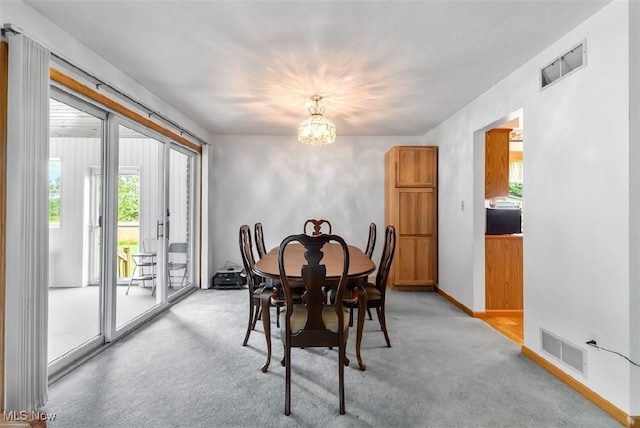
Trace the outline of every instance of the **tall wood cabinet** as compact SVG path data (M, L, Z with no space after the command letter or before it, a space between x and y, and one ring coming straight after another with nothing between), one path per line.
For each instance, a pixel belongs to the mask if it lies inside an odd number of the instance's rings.
M385 154L385 223L395 226L397 236L396 251L389 275L388 284L391 288L408 290L423 289L433 289L437 281L437 146L394 146Z
M509 192L509 136L511 129L496 128L486 132L485 137L485 198L494 198L507 196Z

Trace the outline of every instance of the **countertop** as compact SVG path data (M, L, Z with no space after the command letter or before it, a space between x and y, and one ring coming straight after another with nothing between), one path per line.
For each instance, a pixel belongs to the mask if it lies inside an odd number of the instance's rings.
M492 239L520 239L524 238L522 233L518 234L513 234L493 235L485 235L485 238Z

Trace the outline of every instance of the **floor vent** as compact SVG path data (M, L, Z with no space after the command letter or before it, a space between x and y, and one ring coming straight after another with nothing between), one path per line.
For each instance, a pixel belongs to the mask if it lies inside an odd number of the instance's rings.
M541 348L547 354L562 362L584 376L586 376L587 363L585 350L573 344L568 342L549 332L541 328L540 330Z
M586 66L586 39L581 42L568 51L557 57L547 65L540 69L540 88L543 89L555 82Z

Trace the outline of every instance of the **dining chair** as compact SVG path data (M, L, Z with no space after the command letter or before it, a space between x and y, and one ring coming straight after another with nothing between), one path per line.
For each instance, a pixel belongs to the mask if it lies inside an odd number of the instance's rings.
M365 283L364 288L367 299L367 310L375 308L377 313L379 323L387 344L387 347L391 347L386 325L385 308L385 301L387 281L395 251L396 243L396 232L394 226L388 225L385 230L385 241L379 266L377 271L375 283ZM347 301L346 306L352 310L357 307L357 303L353 304Z
M343 300L349 265L349 254L347 245L341 236L324 234L315 236L303 235L290 235L283 240L279 248L278 261L286 308L280 315L281 337L284 348L285 380L285 415L290 415L291 405L291 371L292 365L291 348L325 347L338 347L338 371L340 414L345 414L344 381L344 366L349 364L346 355L346 344L348 336L348 323L346 319L348 312L343 306ZM329 242L336 242L341 246L343 266L337 284L332 284L336 291L335 303L329 304L326 297L326 266L320 263L323 256L322 247ZM298 243L304 246L306 263L300 267L301 282L293 284L288 277L284 261L288 245ZM304 290L302 303L295 304L295 288L300 288ZM357 303L357 293L354 300L350 300L351 305Z
M369 234L367 243L365 253L371 260L375 246L377 235L377 227L375 223L371 222L369 226ZM350 326L353 325L353 309L351 309L350 314ZM367 312L370 320L372 320L372 316L370 308L367 308Z
M303 232L308 235L307 229L308 225L313 225L313 230L311 233L312 236L321 235L319 234L325 233L332 234L332 228L331 224L328 220L324 219L307 219L304 225ZM323 226L326 231L327 232L323 232Z
M247 280L247 284L249 292L249 319L246 334L242 345L246 347L251 331L254 329L260 314L260 298L261 292L265 284L260 282L258 278L252 272L252 268L255 263L252 246L250 229L248 225L241 225L239 232L239 243L241 255Z
M261 304L262 294L265 289L266 285L260 276L253 274L253 268L255 261L253 250L250 227L247 225L241 225L239 232L239 242L240 250L246 275L249 295L249 319L246 334L242 346L246 346L252 330L254 330L257 322L261 314Z
M184 242L174 242L169 244L167 257L168 257L167 265L168 281L170 287L173 285L172 278L181 277L180 286L181 288L183 286L187 275L188 243ZM183 271L182 275L173 275L171 274L176 271Z
M265 244L262 224L259 222L254 224L254 235L259 259L262 259L267 252ZM272 285L276 290L280 288L279 280L273 279L272 281ZM276 319L277 327L280 327L279 320L280 310L281 306L277 306L277 315Z
M266 249L264 239L262 224L259 222L254 224L254 235L256 244L256 248L258 253L258 258L262 259L266 253Z

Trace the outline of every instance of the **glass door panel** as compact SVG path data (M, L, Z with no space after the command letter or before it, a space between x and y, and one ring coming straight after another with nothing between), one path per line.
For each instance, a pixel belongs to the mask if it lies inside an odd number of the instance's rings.
M65 102L50 98L50 151L49 174L49 299L48 363L57 360L102 334L100 314L102 291L100 285L101 260L99 251L101 235L98 216L102 202L99 178L101 174L104 137L104 122L106 115L92 107L60 97Z
M163 258L161 252L162 248L164 187L163 182L165 144L128 127L119 124L118 131L119 138L118 153L119 170L117 208L118 214L118 257L126 260L128 269L118 273L116 304L116 329L148 311L161 302L164 294L161 290Z
M169 227L167 231L168 244L167 261L168 295L171 296L182 289L192 284L192 243L193 183L193 156L171 148L169 152L168 195L168 209Z

